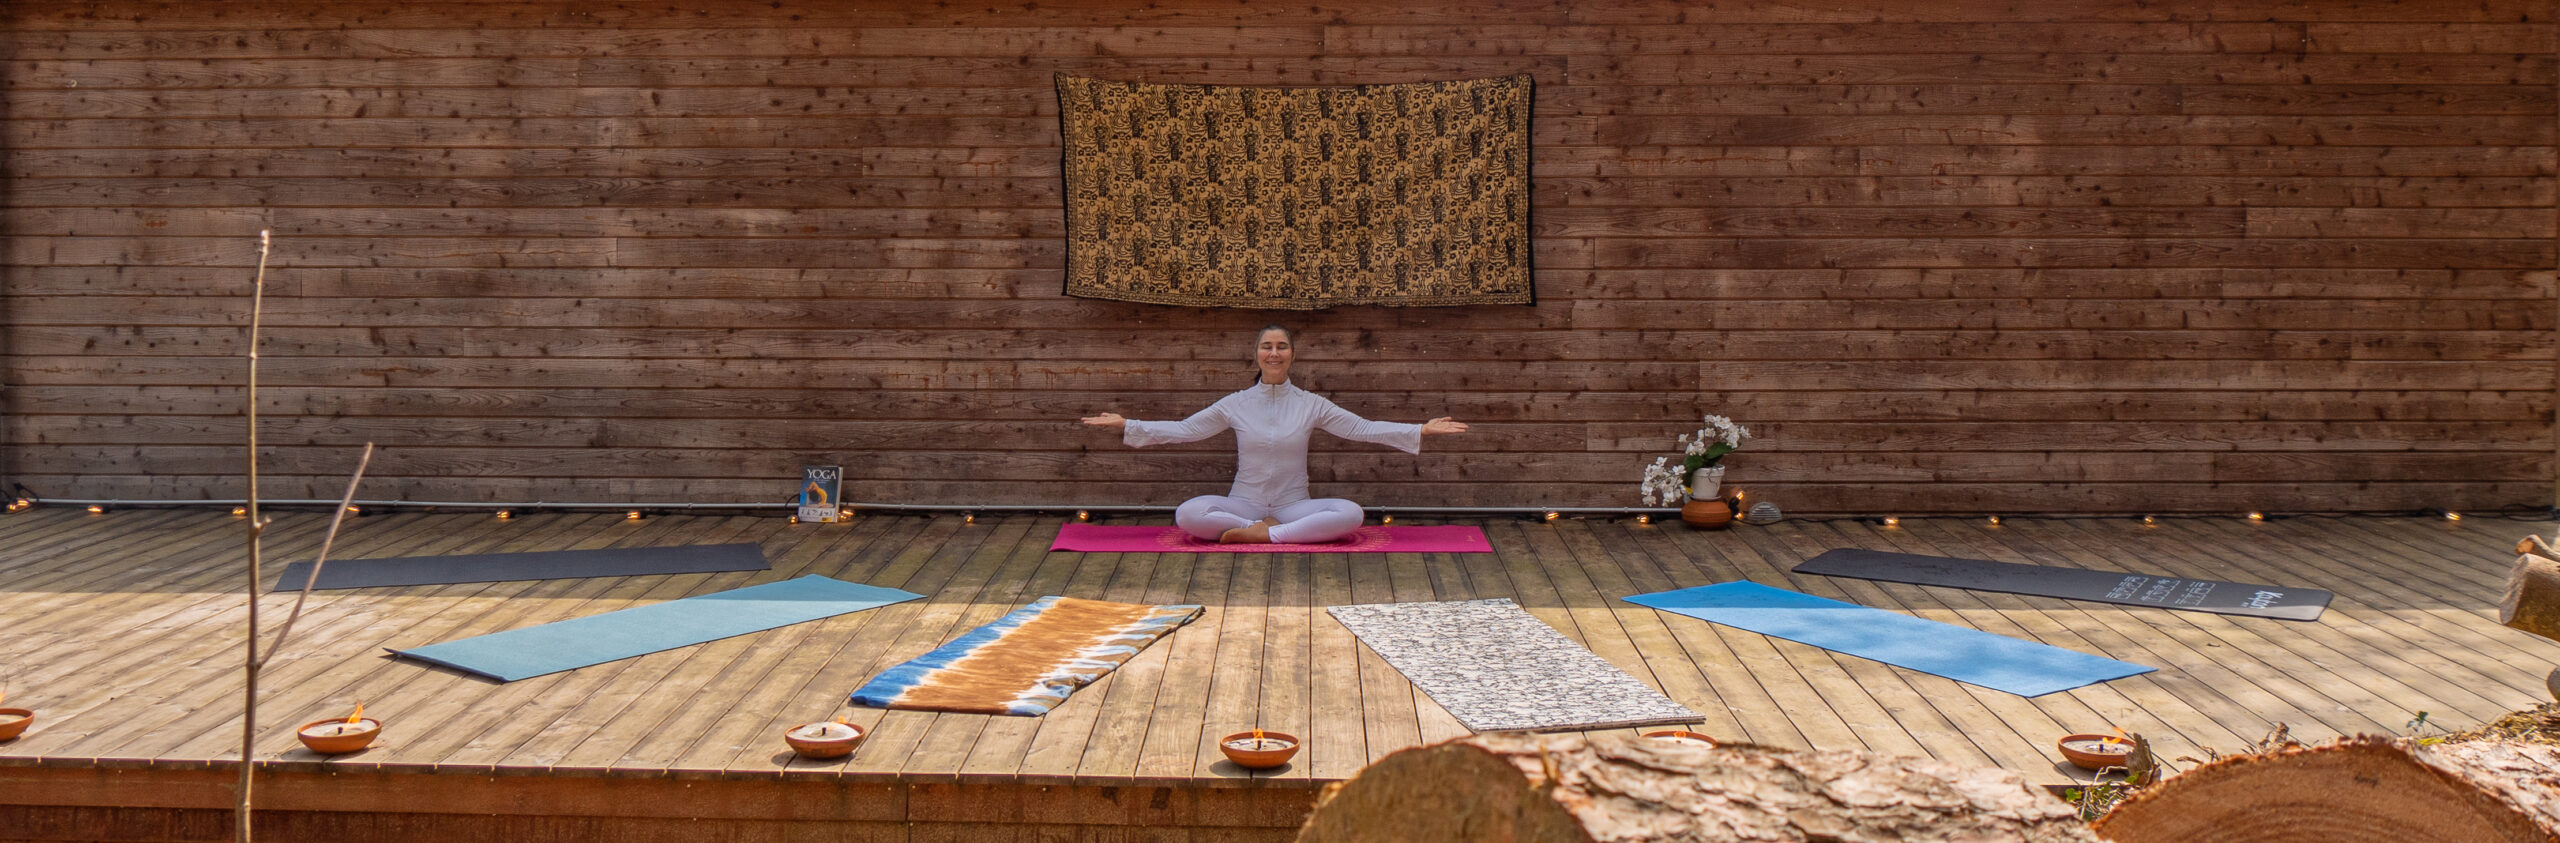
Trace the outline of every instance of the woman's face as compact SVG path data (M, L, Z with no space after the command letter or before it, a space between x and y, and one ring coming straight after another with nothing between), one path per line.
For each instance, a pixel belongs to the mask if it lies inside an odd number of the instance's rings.
M1261 333L1258 340L1255 354L1257 365L1262 374L1261 381L1265 383L1277 383L1286 381L1293 358L1293 348L1288 334L1278 330L1268 330Z

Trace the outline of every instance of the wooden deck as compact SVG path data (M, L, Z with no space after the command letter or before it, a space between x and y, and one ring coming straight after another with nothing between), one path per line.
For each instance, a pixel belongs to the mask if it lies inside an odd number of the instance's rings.
M1505 597L1706 718L1695 729L1775 746L1868 750L2011 768L2037 783L2069 781L2051 740L2065 732L2122 729L2151 736L2167 758L2237 747L2282 722L2301 738L2405 731L2416 714L2457 729L2539 701L2560 645L2496 625L2493 610L2515 538L2551 522L2351 518L2163 520L1910 520L1893 529L1837 520L1707 532L1618 520L1475 520L1498 552L1472 555L1088 554L1046 552L1058 517L864 516L847 525L790 525L775 517L536 514L501 522L484 513L419 513L351 519L338 558L757 541L774 562L770 572L478 584L315 593L295 640L269 669L259 752L285 776L463 772L491 781L601 774L703 783L820 777L847 786L1231 790L1281 816L1384 753L1466 731L1322 612L1332 604ZM1 804L99 811L101 770L141 788L151 770L198 777L173 809L228 804L219 763L237 751L242 573L239 522L224 512L173 510L89 514L57 507L0 518L0 671L11 705L37 709L37 727L0 751ZM1043 718L852 710L843 700L865 678L1045 593L1128 601L1207 603L1210 612ZM1742 578L2154 666L2157 672L2030 700L1627 604L1619 596ZM446 640L811 573L917 591L928 599L504 685L383 657L381 647ZM2323 619L2305 624L1787 574L1797 560L1842 546L2329 588L2339 596ZM296 748L293 725L346 712L359 702L389 725L375 750L324 762ZM1257 725L1307 736L1298 764L1257 779L1220 761L1215 737ZM839 763L793 760L777 737L784 726L843 714L875 730L861 752ZM270 566L307 557L325 521L318 513L286 513L269 536ZM290 594L265 597L270 620L290 605Z

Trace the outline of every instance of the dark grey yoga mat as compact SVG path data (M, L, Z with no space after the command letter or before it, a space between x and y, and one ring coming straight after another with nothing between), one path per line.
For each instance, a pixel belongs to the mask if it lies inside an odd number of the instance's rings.
M2303 621L2317 620L2334 595L2324 590L2238 583L1853 549L1833 549L1795 566L1794 572L2122 604Z
M764 570L770 567L759 546L751 543L397 558L334 560L322 567L315 589L335 589L571 578ZM300 590L309 574L310 562L297 562L287 566L273 590Z

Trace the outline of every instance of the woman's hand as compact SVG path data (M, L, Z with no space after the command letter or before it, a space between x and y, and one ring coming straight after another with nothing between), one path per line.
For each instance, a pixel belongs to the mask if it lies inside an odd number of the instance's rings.
M1081 422L1086 425L1118 429L1125 427L1126 419L1117 413L1105 412L1095 416L1081 418Z
M1439 417L1426 422L1421 426L1421 433L1427 435L1454 434L1467 432L1468 426L1464 423L1456 421L1449 417Z

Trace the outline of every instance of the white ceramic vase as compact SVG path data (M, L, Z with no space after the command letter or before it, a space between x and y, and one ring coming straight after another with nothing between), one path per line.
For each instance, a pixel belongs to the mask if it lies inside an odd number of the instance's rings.
M1721 480L1726 468L1720 465L1700 468L1690 476L1689 499L1696 501L1709 501L1719 499Z

